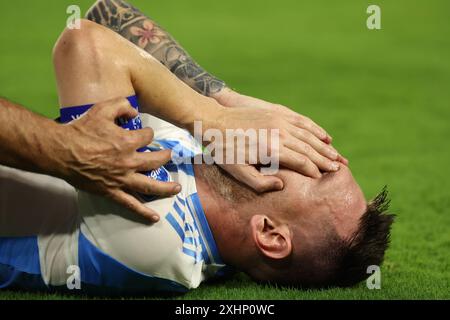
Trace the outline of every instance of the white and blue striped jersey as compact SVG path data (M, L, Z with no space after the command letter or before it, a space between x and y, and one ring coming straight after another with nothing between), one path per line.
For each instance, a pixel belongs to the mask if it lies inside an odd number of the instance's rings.
M202 281L227 273L227 268L222 261L197 193L193 165L179 162L165 165L172 181L182 184L182 192L175 196L152 201L145 204L160 214L160 222L153 224L107 199L76 190L64 181L52 177L30 173L0 166L0 288L18 287L28 289L39 288L66 289L68 280L73 279L74 273L80 277L82 293L120 293L185 292L190 289L198 287ZM176 150L180 157L192 157L201 152L201 148L189 133L161 120L142 113L143 126L153 128L155 133L154 142L150 147Z

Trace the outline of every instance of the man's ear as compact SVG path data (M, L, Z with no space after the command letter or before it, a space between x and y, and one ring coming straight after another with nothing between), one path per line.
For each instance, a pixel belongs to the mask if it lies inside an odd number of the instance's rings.
M276 259L282 259L287 257L291 254L292 248L291 233L287 225L276 223L268 217L264 215L254 215L251 219L250 226L251 224L253 238L256 245L260 251L262 253L269 258Z

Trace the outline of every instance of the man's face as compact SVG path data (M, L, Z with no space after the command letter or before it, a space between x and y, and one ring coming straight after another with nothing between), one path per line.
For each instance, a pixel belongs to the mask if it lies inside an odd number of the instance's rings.
M367 203L364 196L359 186L354 179L349 168L341 164L340 170L332 173L324 173L321 178L317 179L310 178L289 170L280 170L278 176L284 181L285 187L283 191L278 194L279 200L278 205L283 207L289 220L298 227L303 235L302 238L306 237L310 241L318 240L317 238L326 233L326 228L330 226L334 227L341 238L350 237L356 229L358 225L359 219L365 211Z

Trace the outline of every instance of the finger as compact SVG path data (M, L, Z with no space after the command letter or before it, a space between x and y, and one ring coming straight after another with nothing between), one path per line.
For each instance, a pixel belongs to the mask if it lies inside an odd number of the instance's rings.
M243 183L259 193L271 191L278 191L282 190L284 186L283 182L280 178L270 175L266 176L259 172L255 167L248 165L222 165L221 167L239 181Z
M327 137L322 141L329 145L332 143L333 139L330 135L327 134Z
M174 195L178 194L181 190L181 185L177 183L173 182L164 182L153 179L145 175L139 173L135 173L130 176L124 181L124 185L126 189L143 194L149 195L153 195L165 197Z
M285 142L285 146L291 150L300 154L302 154L312 161L318 168L324 171L337 171L339 168L339 162L331 160L323 156L316 151L313 147L308 144L304 143L304 142L293 139L289 139Z
M138 165L136 169L142 172L151 170L159 168L164 165L171 160L171 150L161 150L163 151L145 152L137 153L136 156Z
M341 155L338 156L338 161L339 161L345 165L348 166L349 162L349 160Z
M132 131L129 131L128 133L135 143L134 144L134 149L138 149L144 147L148 145L153 141L154 133L153 129L149 128L145 128L143 129L136 130Z
M318 138L323 141L331 141L331 136L321 127L314 122L309 118L301 115L297 115L297 117L293 117L291 121L292 124L300 128L305 129L312 133L313 134Z
M332 146L327 144L308 131L304 129L300 129L294 126L292 126L289 131L293 136L312 146L317 152L331 160L338 160L339 154Z
M294 151L288 148L283 148L280 154L280 163L281 165L305 175L314 178L320 178L321 174L317 166L309 159L305 156Z
M159 215L154 211L148 208L141 202L131 195L121 190L118 189L110 192L110 198L117 203L123 206L129 210L134 212L148 219L155 223L159 221Z
M132 107L127 99L123 98L116 98L96 105L91 109L95 112L99 112L103 118L112 121L114 121L119 118L124 118L129 119L134 118L138 115L138 111Z

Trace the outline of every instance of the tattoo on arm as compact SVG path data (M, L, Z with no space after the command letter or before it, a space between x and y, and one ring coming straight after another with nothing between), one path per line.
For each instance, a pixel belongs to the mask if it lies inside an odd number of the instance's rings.
M90 20L110 28L149 53L158 60L180 79L192 88L205 96L210 96L215 93L219 92L226 87L225 83L207 72L193 60L185 50L175 41L170 34L153 21L131 5L121 0L98 0L88 12L86 17Z

